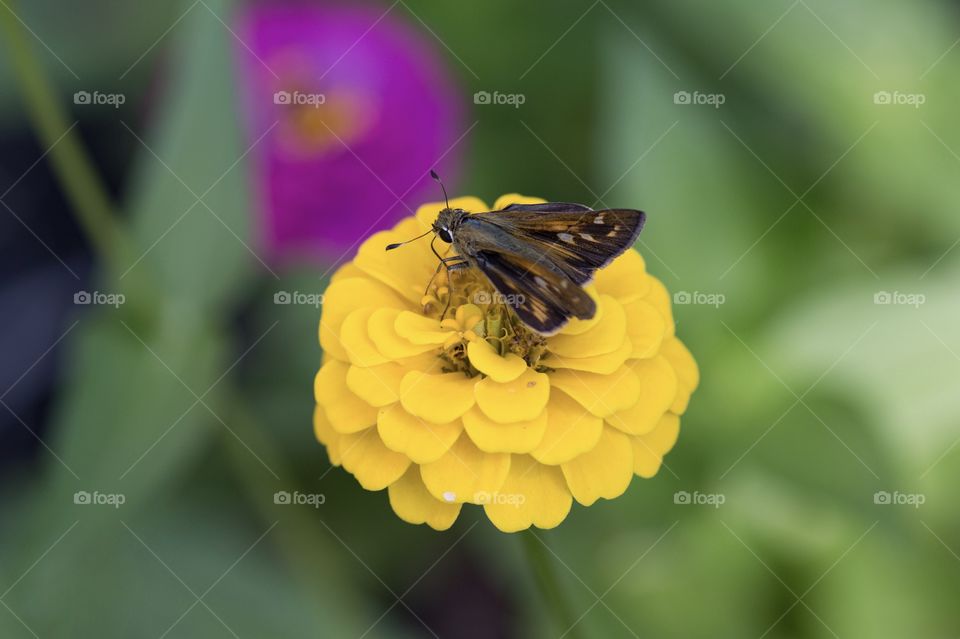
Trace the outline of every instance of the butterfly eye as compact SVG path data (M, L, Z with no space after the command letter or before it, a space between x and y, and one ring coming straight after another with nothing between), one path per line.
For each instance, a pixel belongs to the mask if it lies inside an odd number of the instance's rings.
M441 240L447 243L452 243L453 239L451 234L448 229L444 228L440 228L437 233Z

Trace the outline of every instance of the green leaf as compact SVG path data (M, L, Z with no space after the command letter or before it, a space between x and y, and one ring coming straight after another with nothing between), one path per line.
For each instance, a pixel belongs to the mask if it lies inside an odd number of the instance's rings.
M143 269L158 277L162 296L179 298L199 308L218 309L233 300L253 274L251 266L259 266L255 243L251 237L250 204L245 153L247 149L235 118L238 111L231 53L237 45L227 28L214 15L228 17L229 0L223 0L193 9L170 36L181 43L174 48L170 66L177 74L160 110L164 115L146 135L129 126L144 142L130 203L134 218L134 233L145 251L142 260L130 269Z
M389 619L374 623L388 604L370 606L344 587L344 575L332 572L322 575L323 598L309 597L280 559L275 545L283 539L284 528L294 525L281 511L274 522L251 524L241 502L199 485L170 498L155 500L153 509L131 512L125 504L116 509L106 506L76 506L69 509L77 523L35 532L40 550L22 557L8 583L27 571L4 600L38 636L159 637L172 627L168 637L228 637L233 632L240 636L358 636L369 628L371 637L398 636ZM31 636L7 610L0 610L0 634L13 638ZM330 560L325 543L303 548L302 561L321 566ZM46 548L50 551L28 571L29 566Z
M214 395L203 396L223 370L225 346L222 337L198 328L202 321L185 308L172 306L158 319L157 333L143 333L110 311L84 318L77 330L75 352L70 363L73 383L67 386L55 414L53 447L69 469L55 463L51 466L63 482L84 490L108 490L129 493L131 498L145 494L172 480L194 459L203 440L221 425L205 406L213 403Z
M914 270L883 274L880 282L866 281L833 288L797 301L763 339L762 355L775 370L782 371L786 381L801 390L827 372L820 385L841 389L849 396L858 399L867 411L871 427L900 460L901 470L915 485L931 469L956 439L956 390L960 382L960 337L954 327L959 311L955 282L960 271L955 263L941 266L928 277Z

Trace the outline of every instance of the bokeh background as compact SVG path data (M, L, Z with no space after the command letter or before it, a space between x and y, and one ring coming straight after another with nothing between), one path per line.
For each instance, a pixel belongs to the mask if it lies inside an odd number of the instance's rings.
M356 4L243 5L227 0L156 2L2 0L0 55L0 632L3 637L923 637L958 636L960 403L960 128L957 124L960 6L950 1L731 0L435 3L418 0ZM559 529L540 532L578 625L571 632L547 617L516 536L501 534L469 508L445 534L404 524L391 513L384 493L368 493L330 463L310 430L319 299L332 266L365 235L439 194L425 172L437 166L451 191L487 199L512 191L589 204L645 208L650 218L638 248L674 295L678 332L700 363L703 380L683 421L680 440L655 479L634 481L626 496L573 512ZM278 89L325 95L325 104L278 105L267 98ZM274 504L278 490L323 496L317 506Z

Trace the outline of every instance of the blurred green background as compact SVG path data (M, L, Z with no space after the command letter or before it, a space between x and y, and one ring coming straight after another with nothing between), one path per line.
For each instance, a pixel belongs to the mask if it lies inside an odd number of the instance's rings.
M469 126L456 191L490 200L511 190L584 204L641 207L650 215L639 250L674 295L677 330L701 366L702 382L683 421L680 441L654 480L635 480L625 497L586 509L576 506L562 527L543 533L581 635L592 637L950 637L959 635L960 521L955 490L960 478L960 248L960 127L957 123L960 5L946 0L875 2L703 0L439 3L405 0L381 5L417 32L458 79ZM4 371L0 537L0 637L558 637L563 631L544 612L515 536L501 534L469 507L445 534L405 524L392 515L384 493L368 493L329 462L311 433L312 379L319 362L315 307L273 304L276 290L323 291L320 267L288 268L271 276L250 253L254 213L243 162L204 199L223 221L198 209L142 259L155 298L136 304L142 282L127 283L124 309L72 306L78 282L43 284L50 271L73 270L88 289L112 290L101 256L85 242L31 125L7 29L0 50L1 201ZM164 3L34 0L0 8L8 25L29 31L26 40L100 171L140 254L195 200L174 175L203 191L247 148L236 107L230 0ZM123 109L80 110L69 97L85 85L129 96ZM325 494L319 509L274 505L277 490ZM476 91L524 94L521 107L473 104ZM118 508L75 505L76 491L124 495ZM6 393L35 386L34 398L16 407ZM684 492L723 504L676 503ZM30 351L23 363L7 353Z

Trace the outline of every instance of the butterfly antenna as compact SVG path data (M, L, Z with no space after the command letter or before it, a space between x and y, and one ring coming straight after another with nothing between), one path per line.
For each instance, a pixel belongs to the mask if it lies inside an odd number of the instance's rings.
M449 203L447 193L443 184L440 178L434 170L430 170L430 175L440 186L444 195L445 203L445 207L449 209Z
M389 251L397 248L401 246L420 239L433 232L433 229L431 229L426 232L416 237L406 241L397 243L393 243L386 246L385 250Z

